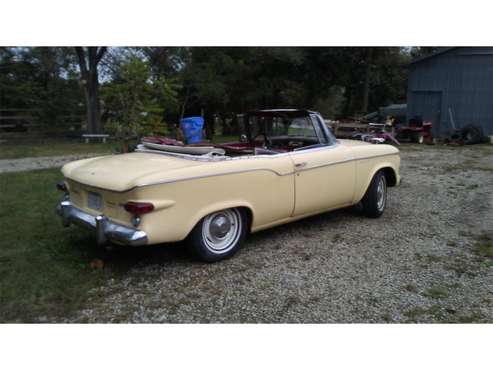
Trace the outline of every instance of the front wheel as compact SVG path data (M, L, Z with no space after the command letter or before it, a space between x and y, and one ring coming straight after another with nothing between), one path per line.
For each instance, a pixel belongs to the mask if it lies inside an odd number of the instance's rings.
M382 171L378 171L374 176L367 191L362 200L363 210L364 213L367 217L376 218L380 217L384 212L386 206L387 200L387 184L385 175Z
M188 237L187 243L192 253L200 259L207 262L215 262L231 256L239 249L246 236L248 227L248 218L246 214L243 210L236 208L231 208L211 213L201 219L191 232Z

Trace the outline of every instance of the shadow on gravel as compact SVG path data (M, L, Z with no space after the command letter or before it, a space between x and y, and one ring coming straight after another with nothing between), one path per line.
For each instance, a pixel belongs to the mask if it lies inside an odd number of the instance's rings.
M95 257L103 260L106 266L110 267L113 272L124 274L136 266L157 265L173 264L182 262L189 263L194 262L187 250L186 245L182 242L138 247L112 246L99 250Z
M360 205L353 206L324 213L312 216L290 223L285 224L271 228L249 235L248 240L259 242L272 238L279 234L289 234L292 236L307 236L310 234L320 231L321 228L325 228L342 221L343 218L346 221L352 218L362 218L366 217L362 214Z
M105 265L110 268L113 272L120 274L124 274L131 270L134 266L143 266L177 264L207 264L197 260L188 251L184 242L170 243L139 247L128 247L115 245L107 248L95 247L95 240L90 241L85 238L82 243L86 245L91 244L94 246L87 252L95 258L103 260ZM269 240L284 234L284 237L290 237L307 236L317 232L322 228L325 228L336 222L340 222L342 218L356 218L363 217L360 206L354 206L309 217L305 219L282 225L252 234L248 236L246 242L249 252L257 248L265 248L265 245L269 243ZM238 253L231 258L238 258ZM76 247L81 249L81 244Z

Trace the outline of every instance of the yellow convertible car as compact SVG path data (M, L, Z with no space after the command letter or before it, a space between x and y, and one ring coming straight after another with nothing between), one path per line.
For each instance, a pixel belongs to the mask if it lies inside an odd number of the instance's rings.
M57 209L64 225L77 224L93 229L100 244L110 242L124 245L137 246L185 240L197 257L210 262L226 258L236 252L247 234L300 219L312 215L352 205L361 202L364 213L370 217L380 217L386 208L387 188L400 183L399 169L400 163L399 151L394 146L374 144L351 140L337 140L326 126L320 114L306 110L277 109L249 112L243 116L241 141L218 145L191 145L155 140L144 141L131 153L85 159L66 164L62 169L65 180L57 186L66 194Z

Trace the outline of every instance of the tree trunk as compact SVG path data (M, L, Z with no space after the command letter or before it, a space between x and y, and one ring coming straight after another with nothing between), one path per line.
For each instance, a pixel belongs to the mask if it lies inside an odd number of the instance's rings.
M366 62L364 79L363 94L363 98L362 102L361 111L363 113L367 113L368 109L369 95L370 77L371 71L371 49L367 51L366 58Z
M207 139L212 141L214 136L215 127L215 119L214 114L208 113L204 113L202 110L202 115L204 118L205 133Z
M128 137L124 137L122 141L122 152L124 153L128 153L129 151L129 141Z
M91 76L87 82L85 87L86 95L86 102L87 112L88 126L87 128L89 133L101 133L102 129L99 97L98 80L96 73L95 76Z
M87 117L87 129L88 133L96 134L101 133L102 129L99 97L98 64L106 51L106 47L87 47L87 58L83 47L75 47L78 56L82 82L84 87L86 101Z
M189 87L187 87L186 90L185 96L183 102L181 106L180 119L183 119L184 117L185 112L187 103L189 98Z
M370 65L368 62L365 69L364 85L363 88L363 98L362 102L361 111L363 113L367 113L368 108L369 92L370 72Z
M345 118L353 114L352 110L353 94L353 89L350 81L349 86L346 86L346 88L344 92L344 98L345 98L343 111L343 115Z

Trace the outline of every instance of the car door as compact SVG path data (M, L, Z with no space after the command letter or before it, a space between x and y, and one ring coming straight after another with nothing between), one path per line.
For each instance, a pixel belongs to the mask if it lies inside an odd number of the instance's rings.
M294 168L295 196L295 205L293 216L298 216L306 214L314 213L328 209L343 207L351 204L354 196L355 178L355 169L356 164L352 157L349 149L343 145L335 143L328 146L311 149L301 150L290 153Z

